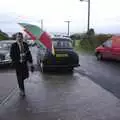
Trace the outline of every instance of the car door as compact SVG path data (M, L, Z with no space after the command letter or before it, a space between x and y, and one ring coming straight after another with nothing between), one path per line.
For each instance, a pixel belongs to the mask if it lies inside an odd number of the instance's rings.
M114 39L114 42L112 50L112 54L114 59L119 60L120 60L120 39L116 39L115 41Z
M117 60L120 60L120 48L116 47L115 46L112 50L113 58Z
M102 45L104 46L104 50L103 53L102 53L104 58L113 58L112 53L112 40L108 40Z

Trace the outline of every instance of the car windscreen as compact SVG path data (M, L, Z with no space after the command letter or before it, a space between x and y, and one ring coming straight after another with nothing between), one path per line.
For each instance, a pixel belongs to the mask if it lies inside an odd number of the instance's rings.
M108 40L102 44L106 47L107 47L111 48L112 46L112 40Z
M72 48L72 42L69 40L64 40L54 39L53 42L54 47L57 48Z

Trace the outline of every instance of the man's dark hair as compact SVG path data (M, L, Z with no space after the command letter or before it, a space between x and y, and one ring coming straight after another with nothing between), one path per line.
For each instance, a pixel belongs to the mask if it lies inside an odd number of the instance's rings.
M20 32L19 32L15 34L17 35L15 36L20 35L23 40L23 34Z

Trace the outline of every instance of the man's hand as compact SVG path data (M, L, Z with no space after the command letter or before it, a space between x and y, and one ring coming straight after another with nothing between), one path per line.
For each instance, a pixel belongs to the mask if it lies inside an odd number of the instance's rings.
M32 64L30 68L32 73L33 73L35 68L34 67Z

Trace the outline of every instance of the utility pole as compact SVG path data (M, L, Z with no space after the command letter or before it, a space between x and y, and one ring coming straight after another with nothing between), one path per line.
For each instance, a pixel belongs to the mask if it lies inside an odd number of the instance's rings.
M88 0L88 32L90 28L90 0Z
M43 31L43 18L41 21L41 28Z
M63 21L68 23L68 37L70 34L70 22L72 21Z
M42 19L38 21L41 25L40 26L43 31L43 19Z
M87 31L91 30L90 29L90 0L79 0L82 1L88 2L88 20L87 27Z

